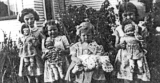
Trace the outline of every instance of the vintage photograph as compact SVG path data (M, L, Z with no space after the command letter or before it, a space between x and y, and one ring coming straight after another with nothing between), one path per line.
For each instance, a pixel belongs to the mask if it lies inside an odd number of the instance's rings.
M160 0L0 0L0 83L160 83Z

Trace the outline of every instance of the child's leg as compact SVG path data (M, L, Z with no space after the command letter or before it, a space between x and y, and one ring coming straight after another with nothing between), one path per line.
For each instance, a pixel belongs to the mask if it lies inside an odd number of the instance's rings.
M54 73L55 80L58 80L59 79L58 72L58 71L55 65L51 65L53 73Z
M29 76L27 76L28 83L31 83L31 77Z
M24 60L24 66L27 67L30 65L29 62L29 58L25 57Z
M62 63L58 64L60 65L56 65L57 68L60 76L62 80L64 77L62 67Z
M34 65L34 57L29 57L30 62L30 66L33 67Z
M135 60L130 59L129 61L131 72L134 72L134 66L135 68L134 61Z
M142 69L143 63L143 59L139 59L141 60L137 60L137 63L140 74L141 73L143 72L143 67Z

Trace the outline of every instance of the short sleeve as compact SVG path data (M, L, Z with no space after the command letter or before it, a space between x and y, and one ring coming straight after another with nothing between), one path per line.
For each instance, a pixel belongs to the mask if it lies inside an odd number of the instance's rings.
M62 36L62 40L65 48L69 48L69 44L70 45L66 36Z

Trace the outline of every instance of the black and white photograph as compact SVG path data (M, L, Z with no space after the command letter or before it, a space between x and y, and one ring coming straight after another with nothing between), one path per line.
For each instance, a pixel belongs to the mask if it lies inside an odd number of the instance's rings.
M0 0L0 83L160 83L160 0Z

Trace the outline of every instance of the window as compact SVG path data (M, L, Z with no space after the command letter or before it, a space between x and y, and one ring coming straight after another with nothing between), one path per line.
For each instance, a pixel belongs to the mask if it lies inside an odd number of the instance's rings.
M17 2L19 0L0 0L0 20L3 20L16 18L17 13L18 15Z

